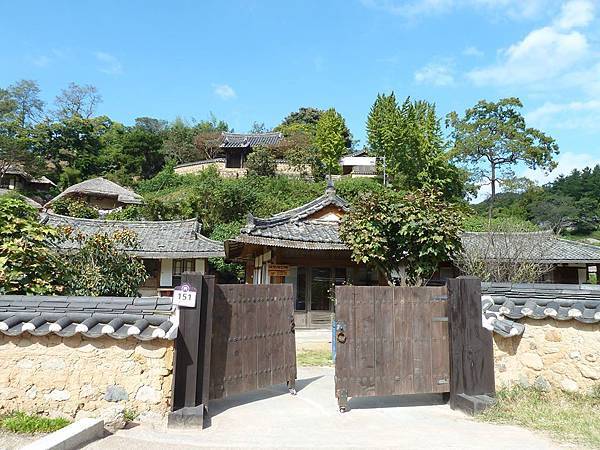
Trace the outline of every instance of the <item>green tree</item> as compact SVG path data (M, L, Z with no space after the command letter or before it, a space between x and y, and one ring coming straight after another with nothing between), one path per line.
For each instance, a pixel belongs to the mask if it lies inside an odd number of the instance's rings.
M432 189L444 193L444 198L463 198L465 194L467 173L448 162L449 157L439 118L436 113L435 105L424 101L412 101L408 97L402 105L398 105L393 91L390 95L379 94L372 107L367 122L367 134L372 153L385 160L387 174L396 186L407 190L420 189Z
M37 122L42 118L44 111L44 102L39 98L40 94L38 83L32 80L21 80L8 87L7 94L13 101L15 118L19 126L22 128Z
M80 248L74 253L67 256L67 263L69 274L66 286L69 295L112 296L138 296L140 287L148 277L143 262L125 252L125 249L135 248L137 244L137 235L129 230L120 230L110 233L101 232L93 235L87 236L75 230L66 230L67 238L78 243Z
M91 85L81 85L71 82L66 89L63 89L59 95L55 98L55 103L56 109L54 113L58 120L70 119L76 117L83 119L90 119L94 114L98 106L102 101L102 97L98 92L97 88Z
M302 107L297 111L293 112L286 116L280 125L275 128L274 131L280 131L284 133L284 135L288 135L296 131L301 131L310 135L314 138L316 135L317 124L325 111L323 110L311 107ZM346 148L351 148L353 144L352 134L351 134L349 129L344 124L344 129L343 133Z
M525 120L519 110L523 106L519 98L503 98L497 102L480 101L473 107L466 110L464 117L460 118L456 112L451 112L447 117L446 125L452 128L453 154L458 161L470 166L475 179L480 182L487 180L491 187L491 193L488 212L488 216L491 220L497 186L505 180L514 178L513 166L520 163L531 169L551 170L557 166L554 157L560 152L553 138L534 128L527 127Z
M0 294L48 295L53 294L59 294L64 291L65 277L66 272L62 257L55 250L55 244L60 241L61 233L57 229L41 224L36 210L23 201L10 196L0 196Z
M275 176L277 164L275 158L269 148L260 146L254 148L252 152L248 156L246 164L248 175L271 177Z
M323 113L316 126L316 131L315 144L319 151L322 160L329 174L330 175L339 171L339 161L341 157L346 151L345 141L344 137L345 123L343 118L335 109L331 108Z
M352 210L343 218L340 228L340 237L350 247L352 259L356 262L370 265L378 269L387 279L389 284L414 285L421 285L430 278L442 262L449 260L460 247L460 239L459 234L462 222L462 216L456 205L444 201L439 193L417 190L408 194L402 194L389 190L378 192L370 192L358 198L353 205Z
M135 119L135 128L137 128L150 133L157 134L163 133L166 129L168 125L168 121L149 117L139 117Z

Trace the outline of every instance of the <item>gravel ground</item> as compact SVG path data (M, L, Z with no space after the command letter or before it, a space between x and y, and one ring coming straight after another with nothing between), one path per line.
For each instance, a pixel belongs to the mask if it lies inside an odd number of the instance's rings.
M44 434L28 435L30 434L18 434L0 430L0 450L15 450L19 449L28 444L44 436Z

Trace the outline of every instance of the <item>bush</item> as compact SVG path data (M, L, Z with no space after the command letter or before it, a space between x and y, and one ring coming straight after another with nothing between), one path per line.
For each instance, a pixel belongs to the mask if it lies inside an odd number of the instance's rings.
M248 175L271 177L275 176L276 172L276 161L274 156L268 148L264 147L257 147L248 155L246 165Z
M222 258L209 258L209 264L217 274L218 282L223 283L237 283L244 280L245 272L244 264L234 263L228 263ZM210 236L211 239L223 242L228 239L238 236L242 227L246 224L242 222L231 222L217 225Z
M52 203L52 210L57 214L73 217L82 218L95 219L99 217L99 213L97 209L91 206L82 200L66 197L62 197Z
M65 278L65 268L63 260L54 249L61 238L59 230L44 225L39 222L38 211L21 200L6 196L0 196L0 294L48 295L63 293Z

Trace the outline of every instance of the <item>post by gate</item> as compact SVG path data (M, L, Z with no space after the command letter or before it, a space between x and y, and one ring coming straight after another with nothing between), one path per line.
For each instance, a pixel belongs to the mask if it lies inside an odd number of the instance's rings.
M186 272L183 276L183 281L196 289L199 295L194 307L182 307L179 311L179 331L175 346L174 371L172 394L172 411L168 418L169 427L180 428L192 427L202 429L204 422L204 414L207 410L208 401L269 386L274 384L287 383L290 393L295 394L296 366L293 289L292 285L216 285L214 277Z
M285 284L278 285L217 285L215 291L210 379L210 399L216 399L281 383L287 383L291 393L295 393L296 365L294 318L293 285Z
M449 361L446 287L371 287L353 286L347 287L336 287L336 337L337 341L335 370L336 394L341 412L346 410L348 397L391 395L423 393L449 393Z

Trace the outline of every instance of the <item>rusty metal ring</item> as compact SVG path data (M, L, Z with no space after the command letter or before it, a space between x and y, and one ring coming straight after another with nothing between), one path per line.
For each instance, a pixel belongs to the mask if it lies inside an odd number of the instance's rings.
M342 332L339 332L337 335L337 341L340 343L345 343L347 339L346 335Z

